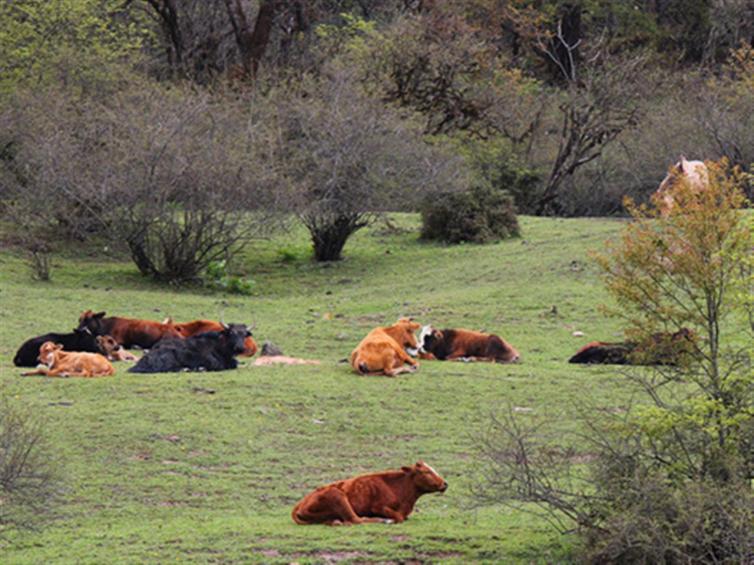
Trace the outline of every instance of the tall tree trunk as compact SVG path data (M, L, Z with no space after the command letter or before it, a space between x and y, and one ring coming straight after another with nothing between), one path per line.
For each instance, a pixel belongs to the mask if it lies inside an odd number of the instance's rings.
M224 0L234 33L241 58L241 62L245 73L250 76L256 77L259 65L268 45L275 15L278 9L278 0L262 0L260 6L253 29L243 8L241 0Z

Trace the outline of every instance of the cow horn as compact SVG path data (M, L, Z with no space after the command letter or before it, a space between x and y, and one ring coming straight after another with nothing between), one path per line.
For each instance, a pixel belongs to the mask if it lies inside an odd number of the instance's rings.
M229 329L229 325L225 323L225 322L221 320L220 323L224 330L225 328L225 330Z

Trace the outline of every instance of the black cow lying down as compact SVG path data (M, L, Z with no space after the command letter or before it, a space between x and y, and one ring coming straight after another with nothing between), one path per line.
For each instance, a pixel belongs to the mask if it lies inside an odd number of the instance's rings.
M198 370L215 371L233 369L237 368L237 362L233 357L245 351L245 339L251 335L246 325L241 324L224 325L225 329L221 332L208 332L184 339L169 338L161 340L132 367L129 372L144 373L174 372L184 370L200 371Z
M47 341L51 341L62 345L65 352L79 352L100 353L100 349L95 337L89 330L74 329L73 332L64 334L58 333L50 333L29 339L21 345L15 356L13 361L16 367L36 367L39 363L38 357L41 345Z
M686 328L682 328L676 332L672 333L664 332L654 334L640 344L630 342L620 343L592 342L579 349L576 354L569 359L569 363L597 364L640 365L677 365L683 356L692 352L696 338L694 332Z

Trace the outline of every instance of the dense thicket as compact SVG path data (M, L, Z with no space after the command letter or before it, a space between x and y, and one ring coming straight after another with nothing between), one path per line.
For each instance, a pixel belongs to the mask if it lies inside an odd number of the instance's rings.
M117 232L111 212L151 201L145 210L173 210L157 219L142 214L140 234L125 238L141 271L164 278L187 279L199 277L213 253L182 227L209 222L220 226L203 234L235 234L242 224L197 217L195 210L219 210L222 217L246 208L293 210L311 228L317 257L338 257L346 238L370 213L388 208L417 210L421 194L447 169L460 172L436 191L463 190L469 172L475 183L507 189L521 213L572 215L623 214L622 197L647 198L679 155L699 159L725 158L747 170L754 160L754 8L748 0L637 1L583 0L510 1L359 0L226 0L219 2L160 0L18 1L0 6L0 47L7 71L0 78L0 195L6 212L16 216L25 199L48 198L56 205L18 238L30 249L46 249L45 228L53 228L58 236L81 238ZM356 219L340 212L329 218L313 211L323 196L347 210L349 199L362 205ZM348 94L337 99L324 87L336 67L345 78ZM142 156L139 167L127 166L117 155ZM318 153L312 148L339 145L340 150ZM227 256L236 236L218 247ZM345 178L339 152L350 157ZM34 91L30 112L21 101ZM328 171L339 179L326 188ZM232 211L222 208L231 198L237 204ZM460 164L448 159L449 151L462 158ZM131 188L116 195L114 184ZM374 144L358 144L357 133ZM317 244L325 233L333 244ZM163 243L154 234L171 234ZM404 163L392 169L383 163Z

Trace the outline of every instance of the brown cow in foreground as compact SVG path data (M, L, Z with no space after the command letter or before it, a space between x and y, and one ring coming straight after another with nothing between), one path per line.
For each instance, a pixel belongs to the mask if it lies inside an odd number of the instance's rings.
M80 315L78 329L82 330L87 329L95 336L110 335L122 346L128 348L135 346L148 349L164 337L180 338L181 336L172 323L162 323L154 321L117 317L105 317L105 312L95 313L91 310L87 310Z
M202 319L184 323L176 323L172 324L175 329L182 338L186 338L209 332L224 332L225 326L220 322ZM251 357L256 353L258 348L256 343L251 335L245 338L244 347L244 352L238 355L242 357ZM171 323L170 317L162 323Z
M108 360L102 354L81 352L65 352L62 345L48 341L41 346L38 360L46 367L40 367L35 371L23 373L24 376L35 375L43 375L51 377L92 377L113 375L115 370Z
M350 363L354 370L361 374L384 374L392 377L405 372L414 372L418 367L418 363L406 353L406 349L417 349L417 343L414 332L422 326L409 318L401 318L392 326L373 328L352 352L350 358ZM404 367L406 363L410 367Z
M443 360L484 361L507 363L517 362L520 358L519 352L499 336L462 329L448 329L438 330L429 325L422 327L419 342L419 354L421 358Z
M303 498L293 509L292 517L295 522L302 525L314 524L341 525L359 524L367 522L401 523L410 515L418 498L426 493L443 492L447 489L447 483L432 467L420 461L413 466L403 467L399 470L362 475L320 487Z

